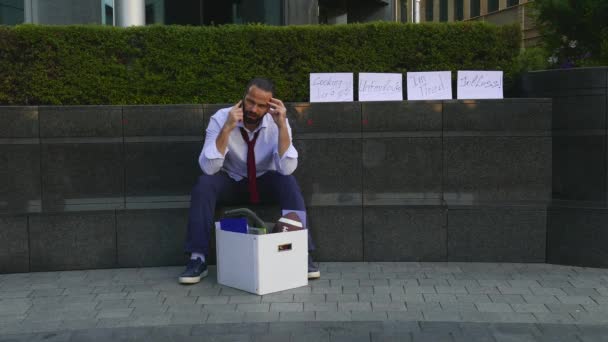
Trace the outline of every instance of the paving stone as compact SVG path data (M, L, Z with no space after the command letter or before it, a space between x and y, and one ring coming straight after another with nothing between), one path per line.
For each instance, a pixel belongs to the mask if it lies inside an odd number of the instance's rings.
M477 312L479 311L477 307L474 303L442 303L440 302L441 307L443 311L450 312L455 312L472 311Z
M107 300L99 301L96 307L96 309L100 310L105 309L112 309L125 308L130 307L131 304L133 300L131 299L120 299L118 300Z
M268 302L294 302L294 294L269 294L271 295L266 295L262 296L262 301L263 303Z
M398 311L394 311L390 312L389 310L388 315L388 319L392 321L420 321L424 319L422 311L408 311L402 312Z
M369 294L373 294L374 292L373 286L343 286L342 289L342 293L347 294L362 294L366 293ZM313 289L313 294L314 292L314 287Z
M245 312L245 314L243 318L243 322L275 322L279 321L279 312Z
M519 287L511 287L499 286L497 287L500 293L506 295L512 294L525 295L531 295L532 293L530 289L529 288Z
M305 312L280 312L279 317L279 321L314 321L315 319L315 312L313 311L309 311Z
M441 311L443 310L440 304L440 302L426 303L417 303L405 302L407 310L410 311Z
M469 294L501 294L497 287L491 286L472 286L468 285L464 287L467 289L467 290Z
M359 296L356 294L325 294L326 302L355 302L359 300Z
M538 313L549 312L548 308L543 304L511 304L511 306L515 312L519 312Z
M552 312L550 313L533 313L539 322L546 323L566 323L564 324L574 323L575 321L574 317L568 313L564 312Z
M180 305L172 305L168 307L167 312L174 314L199 314L202 310L203 305L199 304L182 304Z
M340 311L332 312L334 311L318 311L320 312L315 312L315 319L318 321L350 321L351 319L351 314L350 312Z
M236 311L239 312L268 312L271 304L267 303L263 303L259 304L258 303L252 304L254 303L250 303L246 304L237 304Z
M98 319L107 318L122 318L129 317L135 309L131 308L121 308L119 309L106 309L98 311L96 316Z
M468 293L467 289L463 286L435 286L436 292L439 294L468 294Z
M283 312L288 312L303 311L303 303L272 303L270 306L270 311Z
M338 303L336 302L324 302L320 303L310 302L305 302L304 305L304 311L338 311Z
M556 296L542 295L523 295L523 297L526 303L535 304L557 304L561 303Z
M453 294L423 294L424 300L424 301L428 303L431 302L449 302L454 303L458 301L455 295Z
M371 302L372 307L372 311L406 311L407 309L404 302Z
M244 313L240 312L210 312L206 323L231 323L242 322L244 318Z
M564 304L583 304L592 305L597 303L594 300L588 296L556 296L559 301Z
M513 312L513 310L510 305L502 303L476 303L477 308L481 312L492 312L496 313Z
M423 315L425 320L430 321L439 321L446 322L453 321L457 322L462 320L461 316L459 312L442 312L434 311L424 312L423 310Z
M196 299L196 304L227 304L230 298L229 296L201 296Z
M237 295L235 296L230 296L229 301L227 301L231 304L236 304L255 303L261 303L261 298L260 296L252 295Z
M352 311L351 314L351 320L354 321L383 321L387 320L388 316L387 312L385 311L376 311L372 312L362 311Z
M326 296L323 294L295 294L293 295L294 297L293 302L299 302L318 303L322 303L326 301Z
M358 293L358 301L363 302L390 302L392 301L392 297L388 293L382 294L362 293Z
M207 312L236 312L236 308L237 304L204 304L202 310L202 311Z
M338 311L370 311L372 310L370 302L339 302L338 305Z

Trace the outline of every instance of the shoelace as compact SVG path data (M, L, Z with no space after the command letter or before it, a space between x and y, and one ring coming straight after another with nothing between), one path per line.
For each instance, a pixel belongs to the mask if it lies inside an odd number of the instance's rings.
M197 259L190 259L186 267L187 269L194 268L202 260L199 258L195 258Z

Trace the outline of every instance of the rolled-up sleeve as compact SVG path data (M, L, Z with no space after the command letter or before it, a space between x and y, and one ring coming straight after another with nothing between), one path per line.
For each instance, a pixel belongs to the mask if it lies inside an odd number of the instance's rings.
M212 175L218 172L223 165L226 153L229 151L227 146L225 153L222 155L218 149L217 150L216 140L221 128L219 124L215 118L212 118L206 131L206 136L203 148L199 156L199 164L202 170L205 174Z
M290 126L287 124L288 131L290 139L290 144L288 148L285 152L282 157L279 155L278 148L274 151L273 155L276 169L278 173L285 175L289 175L293 173L297 167L298 163L298 153L293 145L292 140L292 135Z

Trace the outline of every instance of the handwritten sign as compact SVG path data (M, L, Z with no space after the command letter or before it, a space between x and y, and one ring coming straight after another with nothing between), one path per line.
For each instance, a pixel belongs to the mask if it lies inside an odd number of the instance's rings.
M403 100L402 79L402 75L399 73L360 73L359 76L359 88L358 86L359 101L399 101Z
M310 102L349 102L353 101L353 73L310 73Z
M452 99L451 75L451 71L440 71L436 72L407 72L407 84L408 100L435 100Z
M457 82L457 99L503 99L503 71L458 71Z

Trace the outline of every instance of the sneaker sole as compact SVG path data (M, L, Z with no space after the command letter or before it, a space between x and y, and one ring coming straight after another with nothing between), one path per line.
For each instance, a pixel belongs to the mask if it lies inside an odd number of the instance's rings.
M207 276L208 274L208 270L207 270L200 274L200 276L194 277L179 277L179 283L182 284L195 284L201 281L201 278L203 278Z
M320 271L315 271L317 272L308 272L308 279L316 279L320 278Z

